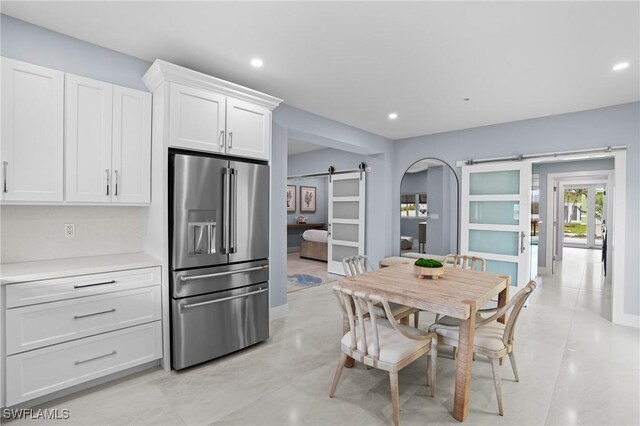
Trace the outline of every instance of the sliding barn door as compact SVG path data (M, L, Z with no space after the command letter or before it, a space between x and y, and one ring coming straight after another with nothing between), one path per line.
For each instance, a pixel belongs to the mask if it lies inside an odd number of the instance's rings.
M365 254L365 191L366 173L349 173L330 176L328 198L328 273L344 275L342 258Z
M511 275L513 286L523 287L530 280L531 239L531 164L527 162L510 162L463 166L462 172L461 235L461 254L468 254L483 257L487 260L487 271Z

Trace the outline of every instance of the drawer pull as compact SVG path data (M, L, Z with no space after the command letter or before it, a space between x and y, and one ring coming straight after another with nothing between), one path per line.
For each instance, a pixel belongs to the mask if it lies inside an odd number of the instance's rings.
M79 360L75 361L75 365L79 365L84 363L96 360L115 355L118 353L116 352L118 351L114 350L110 353L91 358L84 360Z
M260 289L256 291L251 292L237 295L218 299L202 302L191 304L183 305L181 309L187 309L219 303L244 297L253 296L253 295L263 293L269 291L268 287L263 289Z
M87 314L79 315L74 315L74 319L80 319L82 318L94 316L109 313L116 312L116 308L112 308L112 309L104 311Z
M103 285L112 284L116 283L116 280L109 280L111 281L107 281L98 283L79 285L74 285L74 289L97 286Z

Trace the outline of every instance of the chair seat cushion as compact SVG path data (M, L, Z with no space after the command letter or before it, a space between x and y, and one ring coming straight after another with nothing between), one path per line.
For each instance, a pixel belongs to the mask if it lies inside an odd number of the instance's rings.
M504 349L503 337L505 325L496 321L491 322L475 329L474 347L478 348L482 348L493 351L498 351ZM439 327L439 325L452 326L458 327L460 323L459 319L446 316L435 323L431 325L429 329L436 332L440 336L457 341L459 336L459 328L455 328ZM478 316L477 320L483 319Z
M378 359L382 362L396 364L414 354L425 347L430 347L431 339L418 340L414 340L404 336L394 329L388 320L384 319L377 319L377 325L380 351ZM374 343L370 319L365 319L364 323L366 336L367 348L367 353L372 357L374 353ZM359 351L364 352L364 341L356 330L356 346ZM351 330L341 340L342 345L349 348L351 347ZM397 325L412 334L424 334L426 332L399 324Z

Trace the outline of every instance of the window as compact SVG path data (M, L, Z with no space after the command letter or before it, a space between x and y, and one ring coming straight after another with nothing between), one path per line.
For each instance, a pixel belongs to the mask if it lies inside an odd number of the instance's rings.
M427 217L427 193L420 193L416 194L401 194L401 217Z

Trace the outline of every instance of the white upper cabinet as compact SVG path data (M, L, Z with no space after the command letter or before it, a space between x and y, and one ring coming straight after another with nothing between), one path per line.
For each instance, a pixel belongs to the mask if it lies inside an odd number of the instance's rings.
M169 146L186 148L210 152L225 152L225 97L216 93L184 86L173 82L170 93L170 135Z
M73 75L67 75L66 81L65 148L65 176L66 200L71 202L90 203L107 203L142 204L150 202L151 122L151 94Z
M111 149L112 143L113 93L111 84L73 75L67 74L66 79L65 118L65 178L66 200L74 202L110 202L112 190Z
M227 98L227 102L226 106L227 110L227 152L232 155L261 159L269 159L271 134L270 130L271 124L271 112L266 108L247 102L231 98Z
M151 119L151 94L149 93L117 86L113 87L113 126L112 149L113 189L112 201L119 203L150 203L150 197Z
M0 147L0 200L23 202L61 202L63 198L63 117L64 73L46 68L2 57L2 141Z
M159 127L158 136L164 146L187 149L268 161L270 156L272 110L280 104L282 100L248 88L160 60L156 60L142 79L148 89L154 93L154 104L159 107L154 113L154 119Z

